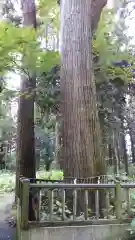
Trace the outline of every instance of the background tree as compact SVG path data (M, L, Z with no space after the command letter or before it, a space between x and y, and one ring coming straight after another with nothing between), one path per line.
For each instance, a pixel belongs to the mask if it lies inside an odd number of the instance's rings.
M36 166L35 161L35 144L34 123L34 102L35 96L36 82L36 78L35 73L30 70L29 67L30 62L26 62L25 54L26 55L29 53L26 53L24 48L23 60L22 61L22 66L28 67L28 71L25 75L23 72L22 79L21 88L19 100L18 117L17 141L17 156L16 185L16 192L18 195L18 180L20 175L24 176L28 178L35 178L36 171L35 166ZM23 26L26 27L31 27L36 30L36 13L35 2L34 0L28 1L27 0L21 2L22 6L23 16ZM33 56L34 58L34 54L33 52ZM26 93L28 94L26 97Z

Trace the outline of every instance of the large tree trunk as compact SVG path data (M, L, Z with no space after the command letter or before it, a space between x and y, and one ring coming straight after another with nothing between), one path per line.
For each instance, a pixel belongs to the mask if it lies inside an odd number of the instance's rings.
M21 91L19 101L18 119L17 146L17 161L16 182L16 193L18 197L18 180L20 176L21 175L28 178L35 178L35 144L34 123L34 100L35 96L34 95L36 84L36 77L30 71L29 76L22 75ZM36 15L35 4L34 0L22 0L23 20L23 25L26 27L31 27L36 28ZM24 60L25 62L25 57Z
M101 152L101 143L99 121L96 100L96 92L95 83L92 70L91 49L92 38L91 31L91 5L89 0L74 0L66 1L63 0L61 11L62 11L62 55L61 78L61 87L62 101L63 129L63 150L64 154L63 156L64 164L63 168L66 176L85 177L89 177L96 173L98 167L98 174L104 173L104 163ZM103 169L98 165L102 165Z
M96 29L98 25L98 21L99 22L102 10L105 6L107 4L107 0L99 0L101 1L97 0L92 0L88 1L91 2L91 29L93 33ZM57 0L58 4L60 4L60 2L62 6L62 2L63 1L65 0Z
M101 145L100 130L98 113L96 99L96 90L92 67L92 48L91 50L92 40L91 22L92 18L91 5L91 0L63 0L61 7L62 24L61 28L62 34L62 53L61 78L60 87L61 85L62 103L63 130L62 137L63 142L62 145L62 152L63 160L62 158L60 164L64 172L64 176L67 177L87 178L96 175L101 175L105 174L105 163L101 151L102 146Z

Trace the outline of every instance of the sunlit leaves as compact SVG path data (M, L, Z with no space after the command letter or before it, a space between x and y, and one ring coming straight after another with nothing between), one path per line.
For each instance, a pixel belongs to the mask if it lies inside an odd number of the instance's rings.
M25 54L23 55L27 57L25 58L29 58L30 55L32 60L36 50L36 54L37 52L37 43L36 36L35 32L31 29L25 28L18 28L6 23L7 22L1 22L0 25L0 33L1 31L0 38L0 73L2 74L6 71L10 70L17 66L17 63L19 63L18 55Z
M32 72L32 71L36 72L36 68L39 71L43 71L51 69L53 66L59 62L59 54L55 52L47 52L43 51L40 45L40 42L38 41L37 34L34 29L30 28L18 28L9 24L5 22L1 22L0 25L0 33L1 31L0 38L0 74L3 74L2 75L7 71L16 69L21 71L28 72ZM22 55L23 57L23 67L22 64Z
M50 20L54 19L57 15L58 10L59 8L57 2L57 0L46 0L48 1L44 0L39 0L38 8L39 10L40 16L44 17L49 20L50 18Z
M60 56L59 52L52 51L49 51L45 52L41 52L37 60L37 71L40 73L45 72L51 70L52 67L60 63Z
M118 24L121 24L116 17L116 12L113 10L108 9L110 10L105 10L102 14L101 18L96 34L96 36L93 41L93 50L96 56L98 56L98 61L94 61L94 65L96 73L96 79L101 82L102 81L106 81L106 79L114 79L117 77L119 77L125 81L130 81L132 78L133 72L132 74L132 69L131 65L134 61L134 57L132 53L132 48L129 43L130 42L130 38L129 37L129 42L127 44L127 39L126 37L126 41L122 32L118 32L121 36L121 42L116 29L118 29ZM121 66L114 67L114 63L123 61L123 60L128 62L128 66L121 68Z

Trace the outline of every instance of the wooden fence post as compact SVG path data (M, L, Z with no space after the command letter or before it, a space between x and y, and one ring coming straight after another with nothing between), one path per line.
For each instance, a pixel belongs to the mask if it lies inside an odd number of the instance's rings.
M54 196L54 191L53 190L49 190L48 193L49 207L49 221L52 221L53 214L53 210Z
M120 182L116 182L115 197L115 203L116 217L117 219L121 219L122 213L122 202L121 195L122 197L121 192L121 187Z
M22 199L21 210L21 228L25 230L29 229L28 228L28 222L29 218L28 220L29 210L29 188L30 180L28 179L23 179L22 182L22 190L21 199L22 197L21 201Z
M65 189L62 189L62 219L64 222L65 218L65 196L66 198L65 193Z
M22 184L23 179L26 179L22 176L20 176L18 186L18 191L17 192L18 196L17 196L20 200L20 205L22 201L22 186L23 182Z
M127 188L126 191L127 205L127 209L128 215L130 212L130 200L131 202L130 197L130 188Z
M75 221L76 220L77 206L77 190L74 190L73 193L73 220Z
M77 208L77 191L76 188L73 192L73 220L75 221L76 220ZM75 185L77 183L77 179L75 177L74 182Z
M84 210L84 214L85 220L88 220L88 191L89 190L85 189L84 194L84 208L85 206Z

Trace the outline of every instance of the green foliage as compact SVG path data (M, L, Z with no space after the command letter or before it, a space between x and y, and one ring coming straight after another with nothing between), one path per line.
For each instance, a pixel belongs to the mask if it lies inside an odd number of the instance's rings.
M61 220L62 214L62 206L61 197L59 192L54 192L53 207L53 213L52 217L53 221L58 220L56 221ZM49 220L49 210L48 205L49 207L49 201L48 196L45 191L44 193L43 191L42 201L41 199L41 203L42 207L41 205L42 210L41 215L41 221ZM65 203L65 212L64 210L65 216L65 220L68 219L70 219L72 216L72 211L69 210L67 205Z
M6 171L0 171L0 190L1 194L3 192L10 192L14 191L15 187L15 175L10 172Z
M110 10L105 10L102 14L100 22L95 36L93 40L93 54L94 70L95 74L97 91L99 111L99 115L102 133L103 145L106 149L106 145L109 143L113 152L114 150L114 146L117 146L121 140L123 135L124 139L126 130L123 126L123 122L125 121L125 116L124 112L126 107L126 97L128 93L128 88L129 84L132 80L133 75L132 68L130 64L134 62L134 59L132 47L130 43L131 39L127 37L127 27L125 22L124 13L127 9L122 7L120 20L116 16L116 9ZM118 154L120 150L121 151L118 157L120 160L124 161L125 156L123 153L123 149L118 149ZM121 63L123 60L128 63L126 67L121 64L115 65L117 63ZM116 159L116 155L113 154L113 164ZM117 16L118 16L120 10L117 8ZM110 156L107 155L107 159L110 160Z
M11 192L15 190L15 173L13 173L9 171L0 171L0 190L1 194L3 192ZM50 180L62 180L63 178L63 173L60 171L54 171L46 172L43 170L41 170L37 172L37 178L41 179Z
M49 24L51 24L51 26L53 26L54 31L57 32L58 32L60 24L60 9L57 3L57 0L52 0L48 1L44 0L39 0L38 8L39 12L39 15L43 22L44 23L42 27L44 27Z
M128 80L131 81L132 75L132 69L131 67L123 68L119 67L115 67L114 68L113 63L118 62L125 60L126 61L130 64L133 60L134 58L132 54L132 50L130 44L130 38L128 38L128 42L124 43L127 39L125 41L124 36L120 42L119 39L118 32L122 36L123 33L115 30L117 29L120 24L117 19L115 21L116 16L116 12L113 10L105 10L102 14L96 34L95 38L93 40L93 45L94 61L94 65L97 82L100 82L105 81L109 79L114 79L118 78L123 79L124 82L128 82ZM126 48L125 46L126 43Z
M42 114L43 112L50 113L57 112L57 109L60 101L60 97L59 80L60 80L59 73L59 66L55 64L51 71L44 71L42 74L38 79L37 86L37 92L36 101L37 105L40 107Z
M112 39L112 35L115 27L114 21L113 21L115 14L112 10L106 10L102 13L101 18L101 19L99 23L98 29L97 29L95 38L93 40L93 47L95 54L99 56L101 65L106 68L106 66L110 65L114 59L115 56L114 56L113 52L115 51Z
M54 66L59 64L60 62L60 56L59 52L53 51L43 51L41 50L39 55L37 59L36 68L37 66L37 72L39 75L40 77L40 74L50 71L51 71L51 70Z
M0 72L2 76L6 71L12 70L18 70L28 75L29 73L37 71L40 73L43 71L47 71L51 69L53 65L58 64L59 62L59 54L56 52L51 51L49 52L44 52L41 47L40 43L37 39L37 34L34 29L30 28L19 28L5 22L1 22L0 25L0 30L1 34L0 39ZM22 55L23 57L23 67L22 64Z
M46 172L42 170L38 172L37 173L37 178L49 180L62 180L63 178L63 172L61 171L56 171L58 170L47 172Z
M13 24L2 21L0 24L1 37L0 35L0 72L2 76L9 71L18 71L20 72L29 78L34 73L37 77L36 98L36 104L40 110L39 124L36 123L41 130L46 139L42 140L43 144L39 145L47 145L41 149L40 154L45 161L46 155L50 156L53 150L49 147L47 142L49 138L46 133L46 129L54 134L54 124L50 124L50 116L53 112L54 115L58 113L60 100L59 77L60 54L56 50L49 51L44 49L43 47L45 43L49 38L49 33L44 33L48 26L54 31L51 34L56 37L58 33L60 22L59 15L60 17L60 10L56 0L47 1L43 0L38 0L38 15L40 24L36 32L33 28L21 28ZM120 129L120 121L119 112L123 110L125 106L125 95L127 91L128 84L132 78L131 67L124 68L112 66L115 61L127 60L130 64L134 59L131 53L132 48L125 36L126 28L121 34L121 27L124 27L125 22L122 14L121 21L117 22L116 19L116 10L105 10L102 15L93 43L94 66L96 81L98 99L100 120L103 119L103 123L102 125L108 136L110 132L115 129ZM3 98L10 93L5 94L5 89L1 96ZM5 120L6 126L9 124L10 119ZM1 125L5 122L0 123L2 128L6 128ZM22 62L22 55L23 57L23 65Z
M40 126L35 126L35 130L36 146L36 155L37 169L44 166L47 172L48 170L49 172L51 165L52 161L54 160L55 154L55 135L53 131L49 132L48 129L43 128Z

